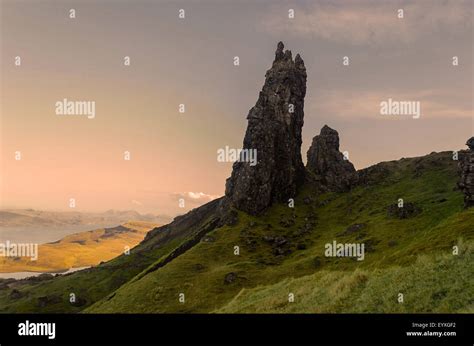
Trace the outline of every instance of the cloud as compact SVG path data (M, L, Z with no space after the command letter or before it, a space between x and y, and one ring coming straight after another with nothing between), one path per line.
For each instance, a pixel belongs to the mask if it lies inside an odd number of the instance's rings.
M182 198L186 201L195 204L201 204L215 199L220 197L221 196L208 194L201 192L182 192L180 193L174 193L173 196L175 198Z
M131 203L137 205L142 206L143 205L140 201L134 200L132 200Z
M295 18L290 20L286 14L288 9L274 8L262 21L263 29L276 35L287 34L303 37L316 38L347 44L360 45L374 43L413 42L424 36L440 31L451 33L465 33L472 29L472 0L423 1L407 3L400 1L393 1L367 0L365 1L324 1L310 4L306 6L298 5L292 6L295 11ZM404 18L400 20L397 16L399 8L404 10Z
M213 197L210 195L205 194L202 192L187 192L187 196L188 194L189 198L194 199L211 198Z

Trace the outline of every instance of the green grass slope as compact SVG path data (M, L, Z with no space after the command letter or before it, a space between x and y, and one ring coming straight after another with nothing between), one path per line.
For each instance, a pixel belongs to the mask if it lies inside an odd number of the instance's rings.
M295 208L290 208L286 205L275 205L260 217L252 217L240 212L238 225L221 227L211 232L198 244L162 267L143 273L122 286L113 293L87 308L84 312L226 312L230 311L303 312L328 311L393 312L472 311L472 260L470 247L474 234L474 210L463 211L463 195L454 188L458 179L456 162L452 160L450 152L432 154L422 157L382 163L368 173L367 183L348 193L317 194L313 186L308 183L295 199ZM345 243L361 242L366 245L365 260L359 261L349 258L324 257L324 245L334 240ZM401 219L387 215L387 207L397 202L399 198L416 205L422 211L411 218ZM286 297L290 287L295 290L296 301L303 302L306 298L311 304L296 303L289 308ZM405 304L399 304L393 300L398 292L405 293ZM456 257L451 255L454 244L463 247L462 253ZM359 231L347 232L347 228L355 223L364 225ZM318 311L317 305L332 296L340 298L331 303L322 304ZM240 253L235 255L235 246L239 247ZM184 302L178 298L184 293Z
M431 256L419 256L416 262L407 266L390 266L385 269L345 271L335 271L323 270L311 275L298 278L289 278L272 285L243 290L226 305L215 312L220 313L364 313L368 312L391 313L429 312L460 313L474 313L474 279L473 253L474 243L461 244L461 252L455 256L448 252L443 255ZM403 300L399 302L399 294L403 294ZM291 293L294 301L288 301Z
M179 239L146 255L132 253L128 255L122 255L111 261L92 268L61 276L42 282L29 282L25 284L20 281L10 289L0 289L0 312L18 313L25 312L79 312L85 307L107 295L138 274L158 257L162 256L179 244ZM70 304L70 293L74 293L80 303ZM11 291L14 289L20 292L21 298L12 297Z

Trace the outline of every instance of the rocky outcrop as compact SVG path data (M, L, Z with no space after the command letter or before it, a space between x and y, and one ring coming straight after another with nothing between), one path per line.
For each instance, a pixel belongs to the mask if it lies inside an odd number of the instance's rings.
M421 208L411 202L405 202L403 206L399 206L398 203L396 203L392 204L387 207L387 215L390 217L401 219L407 219L415 216L421 213Z
M361 233L361 232L365 227L366 229L366 224L364 223L360 223L362 224L354 224L349 226L346 230L342 232L337 234L337 236L346 236L350 235L354 233Z
M22 292L16 289L13 289L10 294L9 296L11 300L12 298L13 300L22 298L25 295Z
M469 147L470 151L474 151L474 137L471 137L466 143L467 146Z
M231 273L226 274L224 280L224 284L230 284L234 282L237 278L237 274L233 272L229 272Z
M264 85L255 106L250 110L247 117L248 124L243 144L243 150L255 150L257 154L257 164L252 166L250 161L241 160L234 163L231 177L226 182L226 195L232 206L253 215L257 215L261 213L274 202L285 202L290 198L295 197L299 186L304 182L305 171L301 156L302 131L304 112L304 99L306 92L306 71L303 60L298 54L293 61L291 50L284 51L284 44L279 41L272 67L266 73Z
M307 169L315 174L317 178L323 186L330 190L337 191L348 191L356 178L355 168L344 156L339 150L339 136L337 131L326 125L321 130L320 135L315 136L307 153Z
M460 161L459 163L461 178L458 185L464 194L464 204L465 208L474 207L474 137L471 137L466 144L470 149L462 152L459 157Z
M388 162L382 162L377 164L357 171L357 184L363 186L374 185L384 180L390 175L392 163Z

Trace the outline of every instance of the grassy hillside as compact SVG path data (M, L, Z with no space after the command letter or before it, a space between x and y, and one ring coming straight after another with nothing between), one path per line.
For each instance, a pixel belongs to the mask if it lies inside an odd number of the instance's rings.
M472 295L472 272L469 268L470 252L466 250L456 259L448 257L454 244L461 246L461 238L469 245L473 238L474 210L462 211L462 193L453 189L457 180L456 163L452 161L450 152L380 164L372 175L383 174L384 178L376 183L368 182L349 193L328 193L318 196L310 183L305 186L297 198L294 210L285 205L274 205L264 216L256 218L240 213L238 225L222 227L208 234L203 241L161 268L139 277L124 285L111 295L88 308L85 312L202 312L225 311L259 311L252 303L260 293L263 304L273 300L266 311L285 311L286 286L290 281L301 285L301 292L308 292L308 298L316 303L324 299L324 290L339 284L344 291L344 281L361 291L347 297L343 305L325 305L324 311L437 311L444 311L469 309ZM349 258L324 257L324 244L333 242L364 242L367 248L364 262ZM417 213L404 219L389 215L388 207L400 198L416 206ZM408 290L405 307L392 303L392 295L399 290ZM299 304L291 311L314 312L314 305ZM433 294L439 301L432 305L424 296ZM389 284L393 287L375 300L375 295L382 293ZM423 290L430 278L437 283ZM240 246L240 255L234 255L234 246ZM185 303L179 301L179 293L185 293ZM355 224L361 225L357 231L350 231ZM421 275L422 270L430 270L432 274ZM407 275L419 276L422 282L413 277L408 280ZM315 297L310 297L313 288Z
M79 312L93 303L99 300L133 278L157 260L170 252L199 230L203 223L212 215L219 200L208 204L199 210L194 210L184 216L177 217L171 224L156 228L147 233L145 240L131 250L130 255L123 254L110 261L88 269L52 278L44 278L10 282L6 280L0 280L0 312ZM77 299L73 305L70 300L70 293L75 293Z
M108 261L124 252L126 246L132 248L142 241L148 231L158 226L157 224L139 221L131 221L120 226L111 228L107 228L71 234L55 242L39 245L38 250L38 260L32 261L28 258L14 258L4 257L0 258L0 271L4 273L24 271L39 272L57 272L66 270L70 268L85 267L96 265L103 261Z
M435 256L419 256L415 263L407 266L390 266L385 269L344 271L333 271L323 270L311 275L298 278L289 278L272 285L258 287L251 289L244 289L226 305L214 312L221 313L360 313L370 312L387 313L432 312L459 313L474 313L473 284L474 270L473 241L468 244L461 244L461 252L456 257L449 253ZM289 302L289 294L294 294L294 302ZM399 293L403 294L403 302L398 301Z
M88 269L60 276L43 282L29 281L19 281L8 285L3 285L0 279L0 312L79 312L92 303L99 300L134 277L155 260L175 247L180 243L178 239L152 251L147 254L142 254L132 250L130 255L122 255L111 261ZM80 298L80 303L75 305L70 303L69 299L71 292ZM17 298L12 296L13 289L19 291L21 296Z

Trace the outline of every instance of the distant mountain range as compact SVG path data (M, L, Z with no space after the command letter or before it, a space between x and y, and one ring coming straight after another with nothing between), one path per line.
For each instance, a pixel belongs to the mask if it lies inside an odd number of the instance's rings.
M111 210L101 213L94 213L71 211L48 211L29 209L4 209L0 211L0 227L24 227L28 226L43 227L56 227L88 225L110 225L112 224L119 225L130 220L152 222L166 222L171 219L166 216L161 216L150 214L141 214L133 210L118 211L120 210Z

